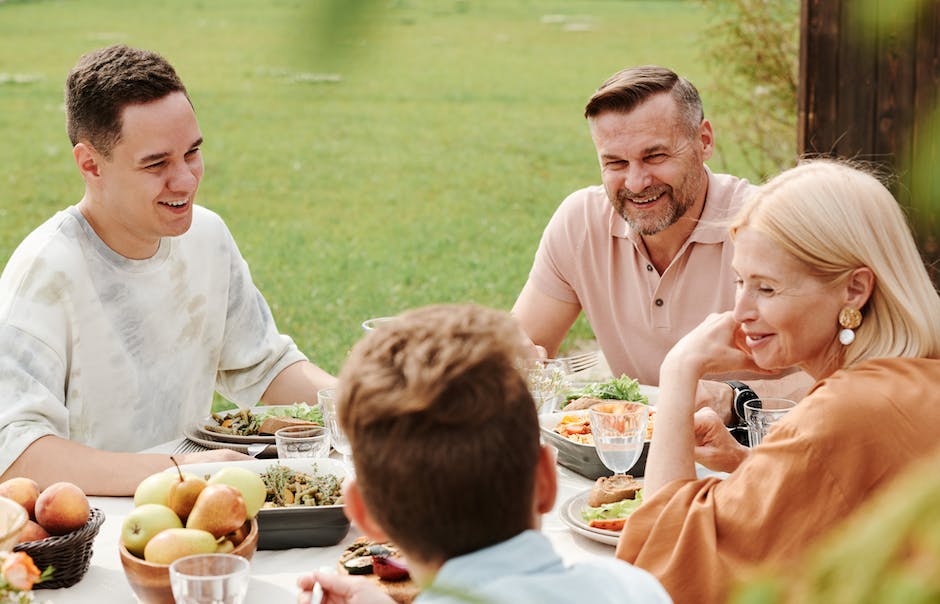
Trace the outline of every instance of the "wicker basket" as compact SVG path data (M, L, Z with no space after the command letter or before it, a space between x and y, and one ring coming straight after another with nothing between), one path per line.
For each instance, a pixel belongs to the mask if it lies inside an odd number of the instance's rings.
M51 565L54 570L51 578L35 585L33 589L55 589L73 586L82 578L89 568L92 555L94 540L104 520L104 514L99 508L91 508L91 515L84 527L62 536L54 536L36 541L21 543L14 546L14 551L22 551L30 556L40 571Z

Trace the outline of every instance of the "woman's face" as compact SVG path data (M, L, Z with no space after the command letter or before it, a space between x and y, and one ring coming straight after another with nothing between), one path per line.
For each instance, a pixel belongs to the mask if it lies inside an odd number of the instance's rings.
M838 340L838 314L845 302L845 288L825 282L812 275L802 263L776 243L758 231L745 227L737 232L732 265L738 277L734 315L746 337L746 344L756 364L765 369L782 369L797 365L817 380L837 369L841 344Z

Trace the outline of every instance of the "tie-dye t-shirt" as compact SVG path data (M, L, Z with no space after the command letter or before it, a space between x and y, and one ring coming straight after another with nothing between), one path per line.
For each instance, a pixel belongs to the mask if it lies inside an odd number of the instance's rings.
M108 248L74 206L56 214L28 236L13 253L0 278L0 471L4 470L36 439L49 433L104 450L137 451L181 436L184 427L209 413L214 390L242 405L256 402L276 375L289 365L306 358L288 336L279 334L267 303L253 283L248 268L223 220L211 211L195 205L192 226L185 235L163 239L155 256L145 260L129 260Z

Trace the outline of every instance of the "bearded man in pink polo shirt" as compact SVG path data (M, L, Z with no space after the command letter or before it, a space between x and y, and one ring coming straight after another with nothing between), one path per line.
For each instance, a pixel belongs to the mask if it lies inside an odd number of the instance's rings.
M670 70L655 65L625 69L611 76L590 98L584 110L600 163L602 184L578 190L564 200L545 229L528 279L512 310L534 344L541 346L552 356L583 309L614 375L627 374L645 384L658 385L660 362L673 345L712 312L728 311L734 306L736 276L731 268L732 246L726 226L753 188L744 178L712 173L704 163L714 152L715 141L711 123L705 119L699 94L693 85ZM736 389L718 381L701 383L699 401L716 409L726 424L731 418ZM765 380L759 388L766 394L787 394L805 389L808 383L800 376L769 386Z

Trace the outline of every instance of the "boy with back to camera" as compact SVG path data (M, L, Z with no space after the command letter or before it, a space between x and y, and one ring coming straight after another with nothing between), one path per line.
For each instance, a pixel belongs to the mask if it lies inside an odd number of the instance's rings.
M417 603L464 602L670 602L665 590L646 572L613 559L598 558L568 566L554 551L548 539L539 532L540 516L553 508L558 488L553 451L540 444L537 412L525 380L515 366L526 350L524 334L508 313L473 305L439 305L413 310L364 337L353 349L339 377L340 422L351 442L356 475L346 484L346 513L368 538L396 543L408 560L412 576L424 588ZM362 578L315 572L300 578L300 602L309 602L314 585L319 582L324 592L324 603L393 602L375 583Z

